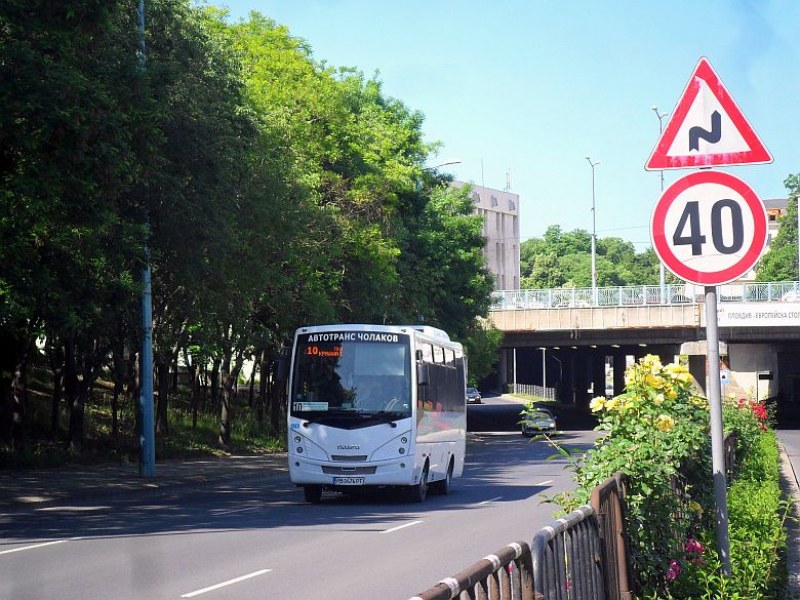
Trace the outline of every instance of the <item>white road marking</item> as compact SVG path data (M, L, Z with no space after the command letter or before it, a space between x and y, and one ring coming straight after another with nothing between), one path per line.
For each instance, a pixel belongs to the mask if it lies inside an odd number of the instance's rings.
M416 520L390 529L378 532L382 534L389 533L402 529L418 524L422 523L424 521L420 520Z
M257 510L264 507L248 507L246 508L234 509L215 511L214 514L218 516L227 515L244 512L249 512Z
M271 571L271 569L263 569L227 581L182 595L181 598L189 598L222 588L231 585L241 582L248 579L262 575Z
M534 485L538 486L542 486L550 484L554 481L552 480L545 480Z
M498 496L478 503L479 506L489 504L499 500L502 499L502 496Z
M58 540L56 541L46 542L18 548L8 550L0 551L0 555L2 555L14 553L29 550L65 543L72 540Z

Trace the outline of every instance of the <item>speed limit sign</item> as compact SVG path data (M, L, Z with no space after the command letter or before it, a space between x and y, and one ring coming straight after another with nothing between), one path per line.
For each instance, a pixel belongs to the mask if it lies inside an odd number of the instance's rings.
M662 263L677 276L689 282L705 285L717 285L732 281L744 275L754 266L764 250L767 239L767 217L763 203L753 190L743 181L727 173L716 171L699 171L686 176L673 183L662 195L655 207L651 221L651 235L654 248Z

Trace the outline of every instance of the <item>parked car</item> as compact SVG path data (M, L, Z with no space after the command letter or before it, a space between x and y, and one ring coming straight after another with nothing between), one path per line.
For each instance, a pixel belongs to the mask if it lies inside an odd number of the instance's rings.
M468 387L466 390L466 397L467 403L482 404L482 397L480 393L476 388L472 387Z
M557 430L556 419L550 409L540 405L531 403L522 411L521 430L523 436L530 437L540 433L553 432Z

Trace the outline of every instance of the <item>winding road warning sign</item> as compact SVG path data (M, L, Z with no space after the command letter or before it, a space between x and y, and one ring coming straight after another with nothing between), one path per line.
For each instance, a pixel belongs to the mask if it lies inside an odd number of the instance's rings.
M730 282L746 274L756 264L766 246L768 224L766 211L761 200L747 184L733 175L717 171L700 171L688 175L675 182L663 193L654 210L651 221L651 235L655 251L665 266L677 276L689 282L712 286Z
M675 109L654 150L645 165L645 170L659 170L726 165L771 163L773 158L744 116L706 58L701 57Z

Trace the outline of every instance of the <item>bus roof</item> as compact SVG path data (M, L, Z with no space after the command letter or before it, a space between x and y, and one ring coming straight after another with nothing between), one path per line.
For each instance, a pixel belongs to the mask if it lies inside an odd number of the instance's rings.
M448 334L443 330L431 326L421 325L391 325L369 324L353 324L344 323L340 324L333 324L317 325L300 327L296 333L305 333L313 331L339 331L344 330L367 331L396 331L398 332L412 330L419 332L428 337L445 341L451 341Z

